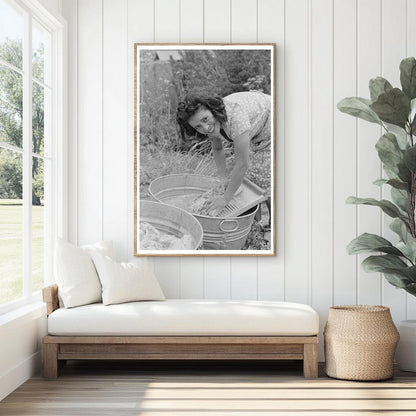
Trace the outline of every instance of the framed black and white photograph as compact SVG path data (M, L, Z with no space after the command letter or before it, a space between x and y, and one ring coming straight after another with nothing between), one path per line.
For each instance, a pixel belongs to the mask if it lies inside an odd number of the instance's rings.
M135 44L134 86L135 166L134 190L135 211L135 256L207 256L212 255L237 256L275 256L276 225L275 168L275 44Z

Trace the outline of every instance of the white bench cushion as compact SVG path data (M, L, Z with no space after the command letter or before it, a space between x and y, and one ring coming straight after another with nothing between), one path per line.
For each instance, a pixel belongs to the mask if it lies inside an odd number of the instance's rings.
M186 299L170 299L165 301L159 301L136 302L105 306L101 303L91 304L69 309L62 308L55 311L48 317L48 332L52 335L88 335L139 336L143 335L162 336L204 336L211 335L262 336L269 335L306 336L319 334L319 316L310 306L296 303L268 301L211 300L207 299L192 300Z

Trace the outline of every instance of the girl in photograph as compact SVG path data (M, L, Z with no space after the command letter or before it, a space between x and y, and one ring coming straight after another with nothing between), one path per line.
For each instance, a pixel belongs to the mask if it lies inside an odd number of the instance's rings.
M183 101L179 103L177 113L177 121L181 129L182 136L196 136L209 139L212 146L214 159L219 175L225 178L230 178L224 194L214 198L210 203L210 209L217 212L224 208L240 187L249 167L250 148L254 151L263 149L271 145L271 96L257 91L247 91L234 93L223 98L215 95L195 94L188 94ZM234 165L229 176L227 170L225 153L223 144L225 141L232 142L234 149ZM268 178L262 178L262 183L268 183L266 191L270 193L270 171L265 174Z

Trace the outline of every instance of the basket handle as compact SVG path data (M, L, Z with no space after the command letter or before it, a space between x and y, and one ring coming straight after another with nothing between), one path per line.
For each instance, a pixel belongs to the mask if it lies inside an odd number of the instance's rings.
M238 221L234 219L229 219L231 220L223 220L219 225L220 230L224 232L233 232L237 230L238 228ZM224 225L229 223L233 223L234 221L235 225L234 228L230 229L224 229L223 226Z

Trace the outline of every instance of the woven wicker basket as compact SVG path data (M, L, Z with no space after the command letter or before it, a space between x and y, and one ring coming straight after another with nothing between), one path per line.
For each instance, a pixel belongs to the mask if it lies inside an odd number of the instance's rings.
M392 320L389 308L382 306L358 305L331 307L324 332L326 368L327 375L334 378L350 380L384 380L393 377L393 361L395 349L399 339L399 333Z

